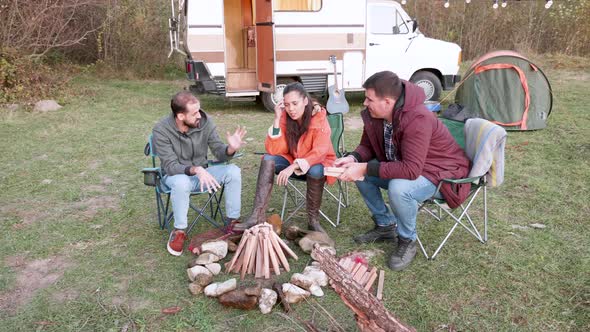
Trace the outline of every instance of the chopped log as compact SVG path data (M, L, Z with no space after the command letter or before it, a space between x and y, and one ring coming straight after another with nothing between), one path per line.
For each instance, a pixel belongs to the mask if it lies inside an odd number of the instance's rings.
M331 280L331 286L336 291L346 304L355 314L357 325L361 331L389 331L402 332L415 331L414 329L404 324L395 317L384 307L383 303L352 279L351 275L340 266L334 256L330 255L326 250L318 245L314 246L314 254L322 269L328 276Z

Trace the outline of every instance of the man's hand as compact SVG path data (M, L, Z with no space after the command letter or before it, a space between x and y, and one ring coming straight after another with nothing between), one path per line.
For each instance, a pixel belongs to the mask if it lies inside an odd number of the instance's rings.
M349 164L351 163L355 163L356 161L354 157L349 155L349 156L344 157L336 159L334 163L334 166L337 167L344 167Z
M344 166L345 170L340 176L339 179L345 181L350 182L355 181L359 181L363 180L366 174L367 170L367 163L359 163L353 162L355 163L349 163Z
M217 181L210 173L208 173L206 169L200 166L193 166L190 173L195 175L199 178L200 188L200 192L206 191L210 193L215 192L222 187L220 185Z
M279 173L276 180L277 185L279 185L286 186L288 182L289 177L294 173L295 169L299 169L297 164L292 164Z
M232 134L229 132L226 133L226 138L228 143L228 147L227 151L228 155L232 155L237 151L244 145L247 143L243 141L243 139L247 132L245 128L245 127L238 126L234 133Z

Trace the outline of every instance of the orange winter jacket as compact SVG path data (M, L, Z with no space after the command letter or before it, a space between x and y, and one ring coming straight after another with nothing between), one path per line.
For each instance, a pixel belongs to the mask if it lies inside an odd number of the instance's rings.
M309 128L300 138L297 145L297 150L295 154L289 152L287 140L285 135L286 131L287 115L285 111L280 122L280 131L278 135L272 136L272 125L269 129L265 142L266 153L273 155L279 155L285 158L292 164L297 159L304 159L310 167L317 164L321 164L325 167L333 166L336 156L330 139L331 131L326 115L326 110L322 110L312 116ZM337 179L332 177L327 177L327 182L332 185Z

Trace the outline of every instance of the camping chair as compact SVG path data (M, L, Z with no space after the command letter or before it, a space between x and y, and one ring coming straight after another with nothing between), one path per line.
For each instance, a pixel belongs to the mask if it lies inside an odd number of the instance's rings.
M470 193L465 202L455 209L450 209L444 199L435 199L436 194L419 206L419 211L424 211L438 221L442 221L443 217L450 216L453 221L453 225L432 255L428 255L422 242L418 236L417 240L422 252L427 259L434 259L458 226L460 226L482 243L487 242L488 236L487 186L499 186L503 180L504 148L507 134L503 128L484 119L470 119L465 123L441 118L442 122L446 125L460 146L464 149L472 164L468 177L461 179L444 179L439 183L436 193L438 193L443 183L460 184L471 183ZM470 209L475 206L474 202L481 192L483 196L482 208L483 222L476 223L469 213ZM483 227L483 235L477 227ZM435 205L434 211L427 207Z
M144 176L144 184L148 186L154 187L157 209L157 217L158 223L161 229L167 228L170 232L172 229L171 221L173 217L173 213L170 204L170 195L171 191L162 181L163 176L161 168L159 165L159 159L154 149L153 140L153 135L150 135L147 143L144 149L144 154L151 158L152 167L141 169ZM191 200L189 204L190 209L196 212L197 215L193 218L187 230L187 235L202 217L217 228L221 227L215 220L218 214L225 226L225 220L220 205L225 189L224 184L221 184L221 189L213 193L196 191L191 192ZM195 196L206 196L207 198L202 206L197 206L192 199ZM210 161L209 166L219 164L222 162L214 162ZM209 214L205 213L209 207Z
M299 178L291 177L285 187L281 212L281 218L284 223L288 222L301 208L305 206L306 200L306 191L298 187L297 183L305 183L305 178ZM348 207L348 184L337 179L336 188L332 188L328 185L324 185L324 192L337 203L337 209L336 216L331 218L320 209L319 213L323 218L335 227L339 225L340 221L341 209ZM340 158L344 153L344 125L343 114L338 113L334 114L329 114L327 117L331 130L331 141L337 158ZM288 203L289 197L294 206L294 210L288 215L286 219L284 218Z

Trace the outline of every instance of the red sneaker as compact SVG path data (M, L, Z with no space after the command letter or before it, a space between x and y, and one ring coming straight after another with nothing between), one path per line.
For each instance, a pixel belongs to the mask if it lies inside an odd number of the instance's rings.
M180 230L173 230L170 234L169 241L168 239L167 245L167 249L169 253L175 256L179 256L183 253L184 243L186 239L186 235L184 231Z

